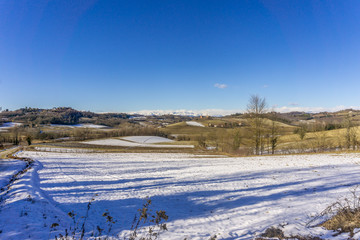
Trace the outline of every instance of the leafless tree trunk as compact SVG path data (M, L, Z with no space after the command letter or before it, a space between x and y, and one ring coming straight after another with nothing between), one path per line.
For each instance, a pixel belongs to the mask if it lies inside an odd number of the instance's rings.
M248 119L247 117L248 123L252 132L255 151L255 154L259 156L261 148L262 147L264 127L264 115L266 112L267 104L265 98L262 98L257 95L252 95L249 100L247 107Z
M274 120L273 122L272 120L272 123L270 135L271 151L273 155L274 153L278 143L279 127Z
M301 123L298 130L297 129L297 134L298 134L301 140L303 140L306 135L307 131L308 131L308 127L306 123Z
M350 149L352 147L353 150L355 150L357 145L358 145L357 135L356 128L351 118L351 116L347 116L346 120L345 118L344 127L346 128L345 137L345 145L347 149Z

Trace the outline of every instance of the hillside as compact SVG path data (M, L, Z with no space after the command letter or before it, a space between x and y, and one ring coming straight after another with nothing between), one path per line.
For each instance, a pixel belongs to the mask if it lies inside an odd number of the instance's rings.
M250 124L248 114L238 114L220 117L204 116L188 116L174 115L152 116L131 115L124 113L106 113L102 114L85 111L80 111L66 107L61 107L50 109L24 108L13 111L7 110L0 112L0 119L3 123L0 127L0 145L7 145L20 142L22 144L42 142L77 141L92 139L138 135L152 135L168 137L178 141L181 145L194 144L201 148L207 148L235 154L250 154L254 141L254 130ZM319 149L339 149L348 148L357 149L358 142L355 138L358 130L353 126L358 126L360 122L360 111L348 110L334 112L310 113L300 112L280 113L272 112L262 115L261 136L261 153L270 153L271 144L278 153L310 151L319 151ZM303 136L299 135L300 131L304 131ZM353 137L350 137L350 126Z

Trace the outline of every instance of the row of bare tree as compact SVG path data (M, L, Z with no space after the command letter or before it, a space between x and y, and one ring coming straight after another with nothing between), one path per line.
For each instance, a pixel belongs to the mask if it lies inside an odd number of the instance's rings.
M341 126L345 129L344 134L339 134L336 142L332 141L328 141L328 136L326 132L326 128L319 126L316 127L312 126L313 133L313 139L307 143L302 143L308 131L309 127L306 123L302 124L296 129L296 133L299 135L300 141L288 146L288 152L307 152L305 151L319 152L329 150L339 150L350 149L355 150L360 149L360 142L358 138L357 126L355 126L351 115L348 115ZM262 98L257 95L252 95L247 106L247 122L251 133L250 136L253 148L252 153L258 155L266 153L270 153L274 154L277 147L280 134L280 129L277 123L272 120L270 125L264 121L271 121L266 118L266 114L268 110L267 107L266 99Z
M246 119L251 132L251 138L254 148L254 154L259 155L265 153L270 153L274 154L276 148L278 144L279 132L279 126L275 121L271 121L270 128L268 123L265 126L265 121L270 121L265 118L265 114L267 113L267 103L265 98L262 98L257 95L252 95L249 100L247 107L247 114Z

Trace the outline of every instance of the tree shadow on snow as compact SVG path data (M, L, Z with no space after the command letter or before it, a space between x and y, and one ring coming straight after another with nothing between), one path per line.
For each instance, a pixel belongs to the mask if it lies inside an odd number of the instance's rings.
M114 227L114 232L119 232L130 228L134 216L142 205L145 197L132 197L131 192L147 190L152 201L152 210L164 210L169 216L169 221L183 220L193 218L211 217L219 211L226 211L243 207L251 207L258 204L262 206L271 207L274 202L289 198L308 197L310 200L313 195L338 189L345 189L358 185L360 178L360 168L349 164L342 165L330 165L318 167L300 168L291 168L261 171L218 176L211 178L180 181L176 178L164 177L142 178L142 177L131 179L119 179L99 181L79 181L59 183L40 183L40 187L55 203L54 198L61 196L67 196L75 198L88 198L88 202L95 195L95 200L92 204L88 219L89 229L93 228L107 209L117 221ZM76 211L79 216L85 214L87 207L87 202L72 202L67 203L60 203L56 205L64 212ZM234 185L244 187L231 189L221 189L221 184L234 183ZM289 174L294 175L295 181L284 182L282 178L286 178ZM247 181L257 184L256 186L246 186ZM218 189L211 190L211 186L217 186ZM309 172L314 173L313 177L309 178ZM127 183L135 184L135 186L126 186ZM194 186L194 190L189 190L189 186ZM337 171L340 167L344 171ZM102 200L103 195L107 200ZM320 175L326 172L326 176ZM280 183L275 179L281 179ZM171 192L171 188L177 189ZM75 188L66 189L70 186ZM347 176L342 178L342 174ZM121 195L126 192L126 196ZM210 190L201 190L206 188Z

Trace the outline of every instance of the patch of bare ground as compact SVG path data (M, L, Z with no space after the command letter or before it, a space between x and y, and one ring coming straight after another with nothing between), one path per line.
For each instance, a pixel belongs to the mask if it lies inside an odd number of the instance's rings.
M323 240L322 238L315 236L306 236L296 235L286 236L283 231L279 228L275 227L271 227L267 229L266 230L260 237L255 238L255 240L267 240L271 239L290 240Z

